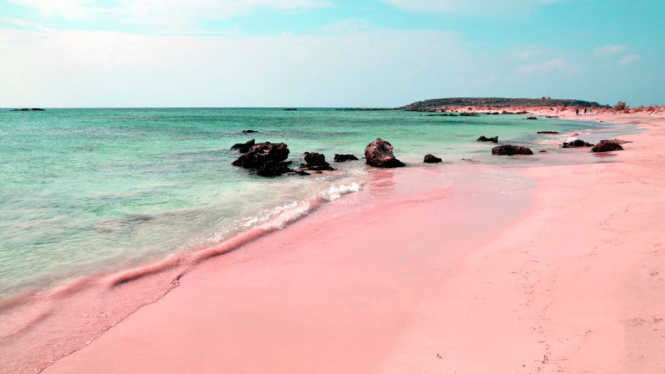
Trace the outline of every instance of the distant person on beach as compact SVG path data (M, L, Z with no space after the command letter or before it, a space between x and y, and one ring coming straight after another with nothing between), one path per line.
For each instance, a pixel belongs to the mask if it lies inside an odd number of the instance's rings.
M576 112L576 116L580 115L579 114L579 109L576 109L575 112Z

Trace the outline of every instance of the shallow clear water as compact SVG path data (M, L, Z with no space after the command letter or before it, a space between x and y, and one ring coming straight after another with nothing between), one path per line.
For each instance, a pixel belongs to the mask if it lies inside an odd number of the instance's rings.
M215 243L291 208L299 201L322 193L331 187L362 181L368 171L362 161L334 165L339 171L310 177L288 176L272 179L257 177L229 164L239 155L229 150L231 145L251 139L288 143L292 161L300 162L305 151L323 152L331 163L334 153L353 153L360 157L368 143L378 137L390 140L399 159L421 168L423 154L434 153L449 163L471 158L480 162L514 164L544 161L541 155L530 158L500 158L489 155L492 145L474 142L479 135L499 136L502 143L511 142L556 152L556 144L566 137L545 137L534 134L541 129L568 133L600 126L596 124L542 119L536 122L519 115L468 117L429 117L420 113L393 111L364 112L317 109L286 111L279 109L89 109L84 110L49 110L45 112L18 112L0 111L0 264L0 298L25 286L44 286L53 281L86 273L124 267L178 250L192 250ZM241 130L256 129L258 134L243 135Z

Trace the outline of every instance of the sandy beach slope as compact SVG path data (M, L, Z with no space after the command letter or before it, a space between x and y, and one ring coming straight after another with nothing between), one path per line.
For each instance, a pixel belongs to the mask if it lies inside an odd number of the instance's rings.
M626 151L600 156L609 162L586 165L522 168L515 177L479 167L471 179L460 169L450 197L440 174L428 170L380 173L363 191L339 201L352 207L355 199L375 199L372 208L337 216L330 204L309 218L249 244L237 251L209 262L182 278L180 286L155 304L144 307L86 347L46 368L45 373L576 373L665 373L665 146L665 119L661 116L608 115L583 119L640 122L645 132L627 138ZM380 203L383 192L398 196L386 204Z

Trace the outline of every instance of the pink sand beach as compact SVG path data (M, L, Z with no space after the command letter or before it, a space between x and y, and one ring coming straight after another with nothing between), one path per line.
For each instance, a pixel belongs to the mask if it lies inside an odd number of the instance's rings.
M665 373L665 216L665 115L604 113L579 119L638 124L641 134L623 137L625 150L596 156L607 162L562 166L543 165L512 169L476 165L377 171L360 192L348 195L284 229L260 237L227 254L207 260L184 275L173 290L154 303L141 308L83 348L51 364L44 373L534 373ZM575 117L571 111L558 116Z

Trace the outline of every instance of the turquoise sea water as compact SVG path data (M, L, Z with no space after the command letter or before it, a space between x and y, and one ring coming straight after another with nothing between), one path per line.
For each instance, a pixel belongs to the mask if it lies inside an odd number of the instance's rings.
M491 157L491 145L474 142L479 135L499 136L502 143L515 143L556 152L556 144L567 137L545 137L534 134L541 129L569 133L599 126L594 124L543 119L528 122L523 115L464 117L429 117L420 113L396 111L339 111L328 109L303 109L296 111L268 109L63 109L43 112L18 112L0 111L0 292L0 298L28 286L46 286L55 281L83 274L129 266L176 251L193 250L215 243L295 207L298 201L323 193L332 187L360 183L369 171L362 161L334 165L339 171L308 177L294 176L266 179L230 165L239 155L229 149L234 143L252 140L288 143L292 161L300 162L305 151L323 152L331 164L334 153L353 153L361 158L365 146L378 136L388 140L395 146L397 157L413 167L445 167L446 163L461 163L463 158L471 158L480 162L512 164L543 161L543 156L515 159ZM422 157L430 152L444 159L443 166L422 166ZM258 130L257 134L241 134L246 129Z

